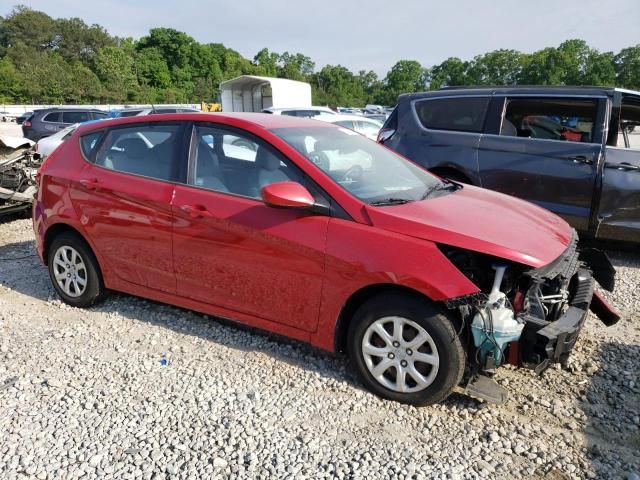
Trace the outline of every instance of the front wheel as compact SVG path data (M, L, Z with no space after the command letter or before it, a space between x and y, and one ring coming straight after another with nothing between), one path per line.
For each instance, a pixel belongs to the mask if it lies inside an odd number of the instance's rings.
M358 309L350 325L349 334L349 354L363 383L374 393L384 398L418 406L437 403L445 399L462 378L465 363L464 350L452 324L446 316L425 300L406 295L390 294L373 298Z
M51 280L56 291L65 303L77 307L88 307L100 299L105 293L105 289L97 260L87 243L78 235L71 232L64 232L54 238L48 250L48 267Z

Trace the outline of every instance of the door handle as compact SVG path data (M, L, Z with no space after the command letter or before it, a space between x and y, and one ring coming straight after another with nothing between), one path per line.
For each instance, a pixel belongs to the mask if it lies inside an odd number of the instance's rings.
M215 216L210 212L202 205L183 205L179 208L191 217L194 218L198 218L205 217L210 218Z
M78 182L86 189L91 190L97 190L99 187L99 183L97 179L82 179Z
M584 155L578 155L569 157L567 158L575 163L592 164L593 164L593 160Z

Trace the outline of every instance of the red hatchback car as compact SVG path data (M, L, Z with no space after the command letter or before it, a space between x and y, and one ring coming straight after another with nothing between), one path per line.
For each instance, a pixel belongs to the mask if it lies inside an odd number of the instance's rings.
M613 270L605 255L595 250L578 251L576 234L562 219L531 204L493 192L440 179L389 150L345 128L311 120L262 114L176 114L106 120L79 127L41 166L33 219L38 252L60 297L71 306L88 307L112 289L230 319L310 343L325 350L347 351L364 385L382 397L417 405L440 402L459 384L478 397L497 399L504 393L489 379L498 365L508 362L542 371L551 363L565 360L575 342L590 306L609 325L619 316L594 291L594 277L604 288L613 289Z

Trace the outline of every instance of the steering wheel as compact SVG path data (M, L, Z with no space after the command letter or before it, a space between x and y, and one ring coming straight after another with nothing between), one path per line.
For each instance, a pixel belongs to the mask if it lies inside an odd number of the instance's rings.
M313 163L317 166L322 170L326 172L330 171L330 161L328 157L324 152L320 151L315 151L310 153L309 153L308 157L311 161Z
M364 169L359 165L352 165L345 173L343 179L345 181L356 181L360 180L360 179L364 173Z

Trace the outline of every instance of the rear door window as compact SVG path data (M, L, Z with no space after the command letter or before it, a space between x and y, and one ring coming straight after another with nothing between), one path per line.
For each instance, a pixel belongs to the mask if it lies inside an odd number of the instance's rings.
M593 100L553 98L508 98L506 105L505 112L500 129L500 136L513 136L544 140L553 140L566 142L589 143L593 142L594 127L597 114L597 101Z
M62 122L71 124L78 123L82 123L90 120L90 116L89 112L77 111L73 111L69 112L62 112Z
M155 123L151 125L137 125L133 127L117 128L108 131L95 156L95 164L105 168L121 172L134 174L161 180L174 180L177 176L176 160L180 146L180 136L181 124L161 124Z
M42 120L44 122L52 122L59 123L60 121L60 112L51 112L44 116Z
M93 112L92 115L94 117L92 118L97 120L107 118L108 116L109 115L105 112Z
M418 118L423 127L435 130L445 130L465 132L474 132L478 133L482 132L483 127L489 102L489 97L458 97L454 98L445 98L429 99L416 102L415 107Z

